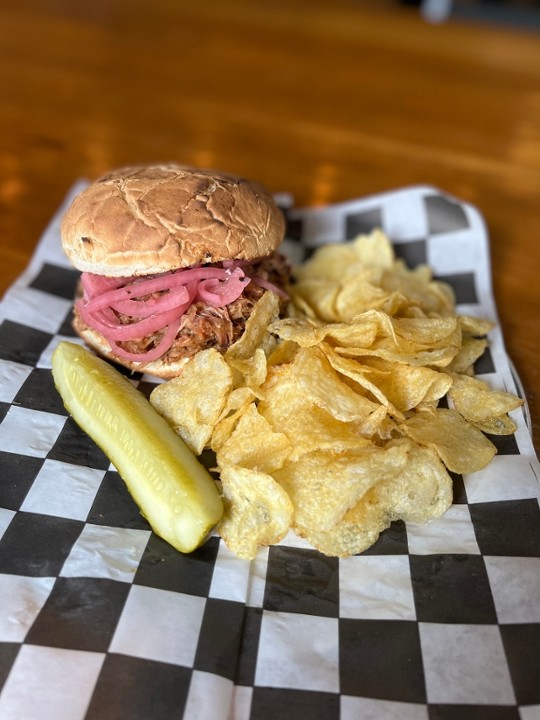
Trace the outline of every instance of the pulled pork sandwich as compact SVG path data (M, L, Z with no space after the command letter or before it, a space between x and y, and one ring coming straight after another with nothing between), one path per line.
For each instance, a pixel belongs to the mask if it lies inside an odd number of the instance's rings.
M82 271L74 312L74 328L87 344L99 354L131 369L142 371L167 379L179 374L184 363L202 349L214 347L223 352L240 337L254 305L266 291L279 294L281 310L285 310L289 269L285 259L276 251L284 236L284 218L271 197L260 185L232 175L171 164L118 169L99 179L76 197L63 218L61 232L64 251L75 267Z

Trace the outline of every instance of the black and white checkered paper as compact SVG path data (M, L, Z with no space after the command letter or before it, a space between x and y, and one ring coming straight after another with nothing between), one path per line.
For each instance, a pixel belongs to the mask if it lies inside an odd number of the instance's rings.
M456 478L454 504L442 518L423 526L395 522L366 553L343 560L325 557L291 534L279 546L263 549L252 563L235 558L217 537L189 556L178 554L150 531L108 460L68 416L51 382L50 355L60 339L74 340L69 320L77 274L62 255L58 233L62 207L42 238L28 269L0 304L0 720L276 720L538 720L540 716L540 547L539 468L529 433L527 411L512 414L519 428L513 437L492 438L500 452L485 471ZM487 233L478 210L429 187L414 187L331 207L301 211L285 208L290 228L283 248L298 262L320 244L345 240L379 225L392 238L397 254L413 265L426 262L455 289L459 311L497 320L491 287ZM477 364L477 373L495 387L521 393L498 328L490 334L490 349ZM132 380L148 394L152 379L137 374Z

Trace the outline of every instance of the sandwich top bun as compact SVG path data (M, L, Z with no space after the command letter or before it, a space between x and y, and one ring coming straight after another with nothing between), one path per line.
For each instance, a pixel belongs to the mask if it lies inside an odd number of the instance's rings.
M64 217L61 229L63 249L75 267L84 272L114 277L155 274L198 264L213 263L231 259L249 260L269 255L278 247L284 236L284 218L267 191L256 183L232 175L173 164L121 168L103 176L76 197Z

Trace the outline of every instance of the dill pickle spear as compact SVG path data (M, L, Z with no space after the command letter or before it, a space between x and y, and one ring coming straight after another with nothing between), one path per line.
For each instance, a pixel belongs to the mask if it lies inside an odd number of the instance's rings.
M222 515L223 505L219 491L211 476L182 440L136 388L114 368L79 345L69 342L61 342L53 353L52 368L54 382L66 408L76 422L101 448L115 466L135 501L155 532L180 552L190 552L202 544Z

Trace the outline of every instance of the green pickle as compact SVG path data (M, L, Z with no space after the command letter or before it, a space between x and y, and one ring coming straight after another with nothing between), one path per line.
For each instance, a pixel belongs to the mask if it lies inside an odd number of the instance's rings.
M66 408L76 422L101 448L119 472L133 498L155 533L183 553L191 552L203 543L222 516L223 502L216 484L206 469L170 426L154 409L144 396L120 373L109 364L78 345L70 342L61 342L53 353L52 368L54 382Z

